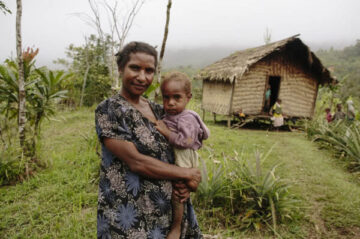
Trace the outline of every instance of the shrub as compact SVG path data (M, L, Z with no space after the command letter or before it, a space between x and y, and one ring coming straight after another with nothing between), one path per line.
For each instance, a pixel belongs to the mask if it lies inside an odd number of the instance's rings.
M194 203L201 209L200 214L207 218L217 218L216 224L222 224L225 228L254 229L258 230L263 228L270 227L275 233L277 224L285 221L285 219L292 219L292 214L299 210L298 201L289 192L290 184L276 175L276 168L280 165L272 165L269 170L263 170L260 155L257 151L255 165L251 165L249 160L237 156L233 158L224 156L222 162L218 161L210 153L208 167L202 160L202 175L203 179L194 198Z
M6 148L4 146L0 147L0 186L2 185L6 185L12 183L17 180L24 174L25 170L26 161L25 160L21 155L21 149L18 147L10 146Z
M345 155L349 159L351 168L355 171L360 171L360 128L357 122L349 125L345 121L341 121L331 124L323 124L319 126L317 132L313 135L313 140L319 142L324 143L330 147L335 150L338 155Z
M215 206L225 198L227 197L227 193L229 189L228 180L224 175L224 171L221 164L211 164L209 168L202 159L201 175L202 173L202 181L198 188L195 196L199 206L202 208L206 208L210 205Z
M24 174L25 170L25 159L22 158L22 152L21 148L16 145L19 145L16 128L16 122L12 120L7 120L7 118L0 114L0 186L3 185L12 183L18 179Z
M292 220L292 214L297 208L297 200L291 197L288 190L290 184L275 174L276 168L280 165L273 165L270 169L263 171L260 158L260 152L255 153L256 161L255 166L250 164L246 160L240 163L234 165L233 181L231 190L235 201L239 203L234 204L233 212L239 213L243 228L249 229L250 228L259 230L265 225L272 224L272 229L275 230L278 222L282 222L287 218Z

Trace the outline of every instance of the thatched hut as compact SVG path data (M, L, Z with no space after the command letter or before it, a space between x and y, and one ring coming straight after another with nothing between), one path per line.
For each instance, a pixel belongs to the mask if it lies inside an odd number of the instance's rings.
M334 81L329 72L315 55L298 37L300 35L296 35L289 38L279 41L258 47L236 52L208 66L201 70L197 77L203 81L202 104L202 109L217 114L230 116L241 110L246 115L262 117L268 115L264 111L266 85L269 85L271 89L271 105L273 105L278 97L282 99L282 103L283 113L289 118L311 118L313 115L319 84L326 84Z

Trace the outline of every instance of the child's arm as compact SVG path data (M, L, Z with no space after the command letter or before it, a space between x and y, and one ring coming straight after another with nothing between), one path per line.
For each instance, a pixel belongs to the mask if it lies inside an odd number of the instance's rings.
M172 145L179 148L191 148L196 144L198 135L199 134L200 126L196 119L196 118L191 115L188 115L190 116L180 118L177 124L177 132L170 131L170 133L168 139L171 145Z
M197 134L197 131L191 122L183 120L179 120L178 126L180 126L176 129L179 131L175 132L171 131L162 120L157 120L155 126L158 131L167 138L168 141L174 146L181 148L190 148L193 144L195 142L195 138Z

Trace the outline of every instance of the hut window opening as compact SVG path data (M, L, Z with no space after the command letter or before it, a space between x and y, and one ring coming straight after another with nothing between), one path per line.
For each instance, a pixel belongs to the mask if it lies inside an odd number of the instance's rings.
M279 94L280 84L281 77L279 76L270 76L269 79L269 85L271 90L270 101L270 106L274 105L277 99Z

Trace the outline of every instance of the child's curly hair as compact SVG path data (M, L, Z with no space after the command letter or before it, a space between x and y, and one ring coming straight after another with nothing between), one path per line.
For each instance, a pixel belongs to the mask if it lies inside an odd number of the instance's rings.
M182 82L183 84L183 88L185 92L187 95L191 94L191 81L189 77L185 74L180 72L174 71L169 73L168 73L165 75L164 76L161 83L161 91L163 91L164 85L169 82L171 81L175 81Z

